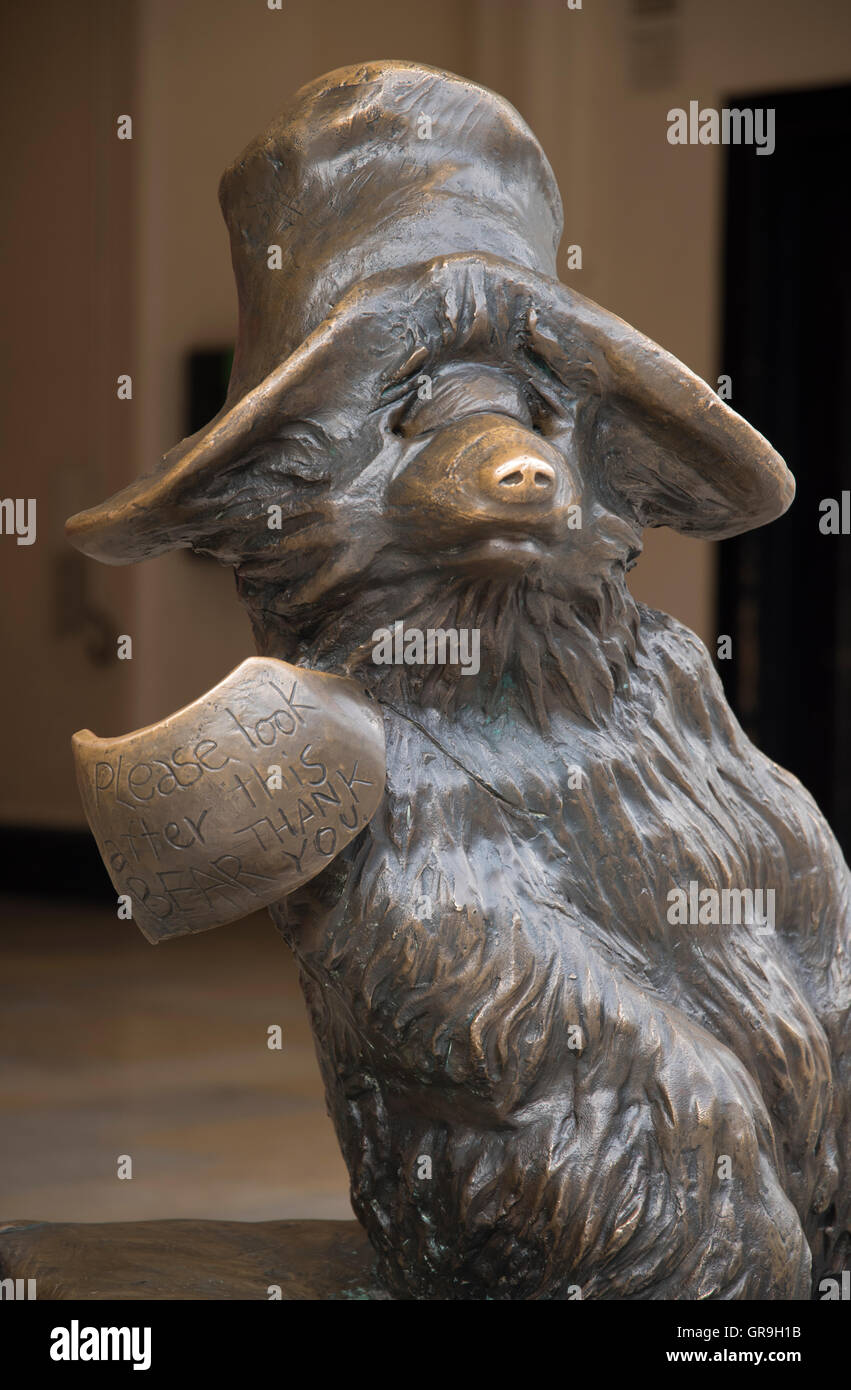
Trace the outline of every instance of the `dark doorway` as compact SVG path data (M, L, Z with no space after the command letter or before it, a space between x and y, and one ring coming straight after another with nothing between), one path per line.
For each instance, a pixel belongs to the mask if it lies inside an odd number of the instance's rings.
M848 858L851 854L851 534L824 534L822 503L851 488L851 244L848 228L848 153L851 148L851 87L738 96L723 103L736 108L775 108L775 153L760 156L752 146L727 147L726 176L723 357L719 370L732 378L732 406L764 434L785 458L797 481L797 498L779 522L719 546L719 632L732 636L733 659L718 662L729 700L747 733L764 752L802 779L830 821Z

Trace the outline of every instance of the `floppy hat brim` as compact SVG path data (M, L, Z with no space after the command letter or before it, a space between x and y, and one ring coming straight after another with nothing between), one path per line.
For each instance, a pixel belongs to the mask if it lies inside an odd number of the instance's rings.
M112 565L137 561L177 547L203 547L210 509L202 526L196 503L200 492L223 483L234 468L247 466L253 453L278 439L286 456L286 425L320 420L337 450L358 434L358 423L418 375L454 355L526 366L531 374L543 372L557 388L598 397L593 449L604 484L628 501L641 525L665 525L705 539L721 539L761 525L784 513L794 497L794 478L768 442L682 363L624 321L559 282L495 257L467 253L435 258L427 263L373 276L352 288L295 352L197 434L181 442L165 456L159 469L66 523L70 542L87 554Z

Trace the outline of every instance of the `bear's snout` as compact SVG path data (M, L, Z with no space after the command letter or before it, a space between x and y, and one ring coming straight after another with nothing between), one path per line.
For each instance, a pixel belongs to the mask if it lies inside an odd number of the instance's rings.
M430 545L475 545L478 540L493 540L505 552L516 542L527 550L529 542L547 544L561 538L566 528L569 511L579 500L579 481L566 459L542 435L506 415L480 412L437 429L391 483L388 500L394 515Z

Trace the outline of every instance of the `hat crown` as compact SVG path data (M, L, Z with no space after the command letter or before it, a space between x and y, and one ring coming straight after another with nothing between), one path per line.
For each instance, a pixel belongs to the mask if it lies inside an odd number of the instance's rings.
M456 252L489 253L554 277L562 223L561 201L550 165L533 134L509 102L473 82L418 64L393 60L339 69L303 87L280 117L230 166L221 180L220 201L229 228L240 309L239 339L229 393L231 402L256 385L320 324L349 287L373 274ZM274 247L280 247L280 269L271 268L275 262Z

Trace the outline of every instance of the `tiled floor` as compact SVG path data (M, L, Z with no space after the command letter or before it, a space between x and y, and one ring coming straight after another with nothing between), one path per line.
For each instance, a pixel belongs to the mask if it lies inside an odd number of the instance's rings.
M47 900L0 900L0 1219L27 1218L54 1221L93 1221L175 1217L203 1217L242 1220L306 1217L350 1217L346 1173L327 1114L312 1040L292 958L264 913L218 930L152 947L133 926L104 909ZM268 1050L268 1025L282 1025L283 1050ZM132 1157L132 1180L117 1178L119 1155Z

